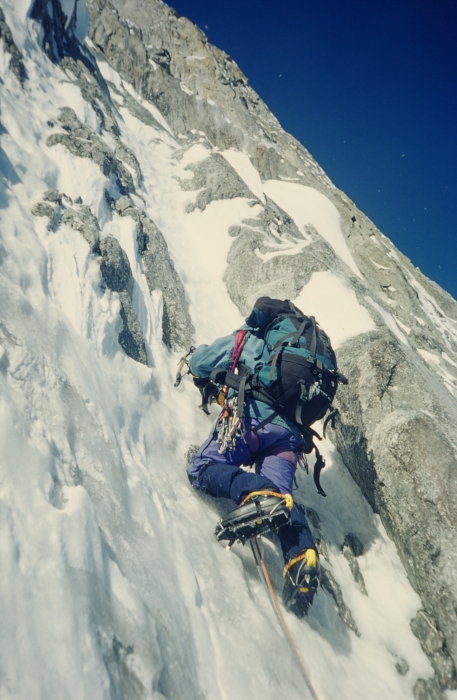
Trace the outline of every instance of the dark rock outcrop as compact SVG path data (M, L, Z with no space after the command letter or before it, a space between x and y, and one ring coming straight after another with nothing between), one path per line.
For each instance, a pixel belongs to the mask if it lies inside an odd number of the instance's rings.
M33 206L31 211L34 216L47 217L51 220L53 220L54 214L54 208L50 204L39 202Z
M125 353L137 361L147 365L148 359L142 331L135 311L132 304L133 278L129 262L127 257L116 238L108 236L100 242L100 249L102 257L101 270L103 278L108 288L118 293L121 306L121 316L124 326L119 336L119 342Z
M74 4L71 17L67 17L59 0L34 0L30 12L30 17L40 23L42 30L42 43L43 49L50 60L57 64L65 55L70 55L78 58L83 57L87 58L87 54L84 48L74 35L77 23L78 10L81 11L81 0L77 0Z
M47 139L46 143L50 147L60 144L66 147L71 154L78 157L91 159L98 165L105 176L111 178L119 193L123 195L134 191L135 187L131 173L101 138L89 127L79 121L73 109L66 107L61 110L59 120L65 132L52 134Z
M411 622L411 627L414 633L419 640L423 649L430 659L436 675L440 687L445 688L453 688L457 687L457 678L455 666L447 650L444 635L438 631L432 619L427 615L425 611L420 610Z
M134 205L129 197L124 196L112 203L113 208L120 216L129 216L137 222L137 242L139 254L142 256L147 283L151 292L158 290L162 293L163 304L162 327L162 340L172 350L188 349L193 340L194 328L189 313L183 284L175 268L162 233L154 222L141 210Z
M152 220L143 214L139 217L137 238L138 248L144 262L146 277L150 291L161 290L163 297L163 316L162 320L163 340L171 349L178 350L183 348L188 349L191 343L194 331L193 325L189 314L185 296L185 290L169 255L167 245L161 232Z
M21 52L14 41L11 31L6 21L4 13L0 6L0 39L3 43L4 49L10 56L10 68L22 86L27 78L27 72L24 63L23 57Z
M92 253L100 253L100 228L97 219L91 211L89 206L81 204L77 209L71 208L66 208L59 219L61 223L69 225L75 230L79 231L89 245Z
M254 199L254 195L250 191L244 182L229 164L224 157L217 153L212 153L209 158L186 167L186 170L193 171L194 177L190 180L180 180L182 189L191 191L200 190L195 202L187 206L186 210L189 214L197 208L203 211L209 203L216 200L231 199L242 197Z

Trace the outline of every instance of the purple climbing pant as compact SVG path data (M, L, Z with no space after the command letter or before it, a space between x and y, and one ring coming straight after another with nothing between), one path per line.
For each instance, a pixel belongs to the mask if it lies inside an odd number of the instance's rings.
M227 450L222 454L218 453L220 445L216 442L216 433L212 434L198 450L188 468L188 475L193 487L215 497L229 498L239 504L249 493L259 490L273 490L285 494L291 494L300 442L289 430L271 422L254 434L252 428L259 423L253 419L246 419L245 424L246 433L244 438L238 438L234 450ZM302 510L294 505L291 514L291 524L282 528L278 532L285 560L288 561L307 548L315 546L310 530ZM247 472L239 467L253 458L255 459L255 472Z
M199 473L202 467L210 463L216 463L239 467L254 455L256 456L256 474L266 477L278 488L281 493L292 493L293 481L296 469L297 453L300 447L300 441L288 430L281 426L270 423L255 434L252 429L258 422L254 420L247 420L245 424L246 434L244 439L237 439L236 450L227 450L222 454L218 453L220 446L216 441L215 433L209 437L197 452L188 468L188 473L194 487L199 489Z

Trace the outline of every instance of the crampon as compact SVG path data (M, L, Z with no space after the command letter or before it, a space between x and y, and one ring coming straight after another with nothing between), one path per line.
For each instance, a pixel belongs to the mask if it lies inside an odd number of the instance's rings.
M220 520L214 533L219 541L228 540L227 547L231 547L235 542L244 543L248 540L259 535L274 531L283 526L288 524L290 520L290 511L293 505L293 498L288 494L284 495L268 491L252 492L236 509L230 512Z

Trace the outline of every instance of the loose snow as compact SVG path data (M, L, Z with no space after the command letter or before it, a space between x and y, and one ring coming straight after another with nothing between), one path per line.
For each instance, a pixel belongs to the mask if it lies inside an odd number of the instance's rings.
M317 321L328 334L332 342L332 347L337 348L347 340L358 335L375 329L376 327L366 308L360 305L354 291L343 278L329 271L314 273L311 279L294 302L304 313L315 316Z
M265 202L265 198L263 190L263 186L259 174L246 154L233 149L232 149L221 152L221 153L234 169L254 195L262 202Z

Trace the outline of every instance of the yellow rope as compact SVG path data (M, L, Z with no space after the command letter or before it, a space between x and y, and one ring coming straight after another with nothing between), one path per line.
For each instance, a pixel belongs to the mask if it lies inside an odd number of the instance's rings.
M291 494L282 494L272 491L267 490L263 491L254 491L249 494L240 504L240 506L244 505L248 501L256 496L273 496L278 497L283 499L287 508L291 510L293 506L293 498Z
M290 560L285 566L283 572L283 577L285 578L288 571L294 564L303 559L307 557L307 562L308 566L313 567L317 567L317 554L315 549L309 548L305 552Z

